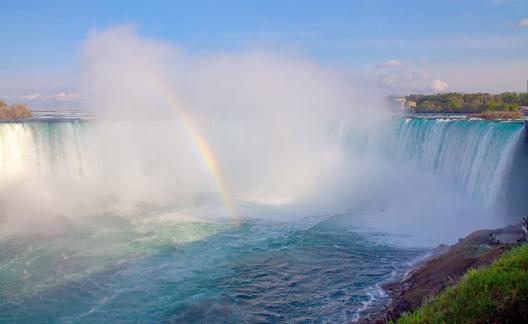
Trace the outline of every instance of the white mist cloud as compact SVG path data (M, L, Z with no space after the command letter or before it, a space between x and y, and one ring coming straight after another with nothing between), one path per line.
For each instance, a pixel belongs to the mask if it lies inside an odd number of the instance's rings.
M201 160L189 160L176 163L161 150L157 150L160 141L169 146L184 139L194 141L184 131L185 125L178 124L182 117L167 100L165 92L169 92L179 109L184 111L209 142L236 199L275 203L292 202L316 190L320 177L331 170L339 159L339 150L332 139L325 135L325 129L331 129L339 121L345 119L367 125L365 115L371 118L378 113L358 100L352 86L341 72L326 68L305 57L289 53L250 50L240 53L227 53L202 56L189 56L180 49L139 37L133 27L125 26L90 34L83 51L83 83L82 94L86 107L95 107L99 117L139 122L162 119L175 121L164 132L163 137L153 143L145 141L144 134L135 128L130 128L131 133L108 134L106 141L116 141L110 147L117 146L123 152L117 156L124 170L131 160L138 164L146 161L142 151L136 148L141 142L151 150L160 151L161 157L152 159L158 164L169 163L169 171L175 177L184 170L186 174L198 173L197 177L207 177L200 168ZM181 155L192 156L192 152L182 151ZM182 187L196 187L185 182Z
M60 151L49 153L45 142L31 142L31 132L13 132L14 142L27 143L13 148L20 159L8 169L7 180L0 188L0 200L5 202L8 226L36 230L49 228L45 226L33 227L35 217L41 224L53 219L63 224L63 215L74 218L109 210L115 213L129 213L143 206L179 206L180 210L193 209L193 215L226 218L225 208L218 201L218 190L228 190L236 206L251 204L271 206L299 204L307 198L324 194L330 179L340 177L335 172L341 164L351 165L336 137L336 128L344 120L366 130L378 114L367 101L359 100L351 83L340 71L325 67L304 56L287 52L251 50L242 52L192 56L175 47L138 36L133 27L125 26L90 33L82 50L81 63L81 87L78 92L84 108L96 111L98 119L80 134L67 124L61 124L57 133ZM219 188L199 147L197 135L189 131L188 119L205 138L219 167L227 189ZM46 193L36 192L34 197L29 194L34 183L39 183ZM206 216L194 207L198 198L207 210ZM17 192L27 193L16 200ZM255 215L242 213L244 219ZM373 97L364 92L362 98Z
M452 188L435 182L434 175L414 181L414 168L372 158L366 152L377 147L376 141L392 134L384 112L376 100L379 96L367 87L359 87L340 71L320 64L297 53L253 50L231 53L192 55L172 45L139 36L133 27L122 26L90 33L82 49L81 60L81 85L78 94L84 108L97 112L97 121L81 126L62 123L52 146L32 139L32 133L19 128L10 133L18 145L10 146L12 167L0 170L6 180L0 186L1 215L8 226L37 231L48 228L55 221L61 225L79 217L107 212L124 215L149 207L177 209L178 213L199 217L226 219L226 212L218 197L218 189L228 190L242 218L265 217L287 221L294 216L331 215L357 209L363 217L392 217L390 224L400 223L396 231L408 226L399 221L401 213L409 223L419 218L420 233L438 240L442 235L435 227L443 215L455 215L467 201L450 205L439 199L454 196ZM440 91L448 85L437 77L432 77L396 60L392 60L378 71L377 80L392 89L427 89ZM219 188L209 168L210 158L200 153L196 134L189 130L189 120L208 142L227 189ZM439 213L423 212L430 201ZM452 222L445 222L445 226L457 226ZM66 92L56 98L68 98Z

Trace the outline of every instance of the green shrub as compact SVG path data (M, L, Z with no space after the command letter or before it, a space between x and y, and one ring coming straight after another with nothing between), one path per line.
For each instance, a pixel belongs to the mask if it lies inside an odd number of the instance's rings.
M528 245L523 245L508 252L490 266L485 268L469 270L457 284L446 289L432 300L412 313L406 313L399 319L398 323L520 323L528 323L528 262Z

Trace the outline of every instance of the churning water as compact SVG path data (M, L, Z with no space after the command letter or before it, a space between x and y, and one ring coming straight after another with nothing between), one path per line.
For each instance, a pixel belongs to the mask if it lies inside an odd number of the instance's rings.
M194 196L183 204L175 198L173 204L140 204L133 209L116 210L110 207L121 198L110 193L95 210L91 200L80 199L76 205L57 203L57 207L33 200L31 195L47 195L51 190L66 195L68 200L91 191L79 190L71 183L104 176L105 162L101 162L88 138L92 128L91 122L63 120L0 124L0 184L3 188L0 210L3 227L0 238L0 322L183 322L343 322L353 320L383 307L388 298L380 288L380 284L401 274L425 249L409 244L397 244L398 233L364 222L365 218L383 217L381 223L404 219L411 210L387 207L385 187L392 197L397 194L389 179L380 187L375 187L378 194L371 204L354 203L338 212L306 212L304 217L290 219L279 217L244 217L239 227L216 218L198 217L214 211L218 202L208 194ZM355 133L344 124L337 128L335 139L349 155L374 157L368 160L407 166L418 176L439 182L425 182L425 186L437 186L441 182L476 206L494 210L494 216L501 218L502 205L506 200L516 158L524 144L523 127L521 123L430 119L399 119L389 122L376 136ZM53 216L53 230L27 232L19 229L57 211L63 212ZM262 206L247 200L239 206L239 213L260 215ZM20 187L15 184L33 177L38 180L40 189ZM403 192L408 205L424 198L417 192ZM20 198L12 191L18 189L27 197L14 205L9 201ZM275 206L265 214L281 213L282 206ZM434 211L422 208L419 213L425 217ZM402 186L415 181L407 174ZM444 191L434 191L440 201ZM26 204L37 204L37 210L30 208ZM25 211L33 215L24 220ZM471 225L480 223L473 219Z

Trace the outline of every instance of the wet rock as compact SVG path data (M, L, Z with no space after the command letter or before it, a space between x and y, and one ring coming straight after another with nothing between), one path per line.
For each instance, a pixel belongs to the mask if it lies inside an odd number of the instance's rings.
M384 311L359 321L359 323L385 323L396 320L404 313L418 308L422 303L435 295L445 287L453 284L470 269L488 265L501 256L512 244L516 244L522 235L522 228L520 224L494 230L479 230L472 233L465 238L461 239L453 246L441 245L431 251L431 254L418 265L404 276L401 281L386 284L382 286L391 297L391 301Z

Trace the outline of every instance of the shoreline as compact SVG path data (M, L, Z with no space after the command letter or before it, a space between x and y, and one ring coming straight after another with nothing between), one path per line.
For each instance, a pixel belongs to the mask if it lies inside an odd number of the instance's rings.
M435 119L450 119L455 120L478 121L487 121L494 122L492 121L503 122L517 122L522 123L526 121L528 116L525 116L517 118L500 118L496 116L492 118L473 113L409 113L400 115L405 118L412 118Z
M493 230L478 230L471 233L454 244L450 246L442 244L432 250L418 263L410 267L399 280L382 284L381 288L389 295L390 301L381 311L355 321L362 324L371 323L382 324L398 320L402 314L419 308L423 303L436 295L445 288L454 285L470 269L485 267L490 265L512 247L516 245L516 240L522 236L521 224L516 224Z

